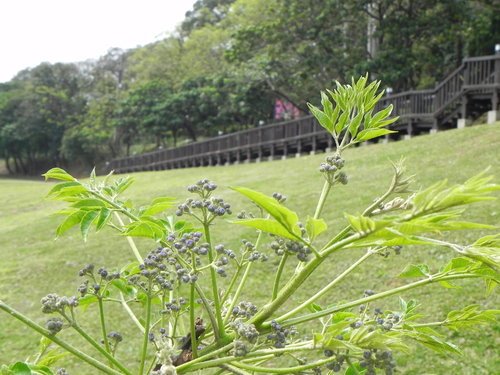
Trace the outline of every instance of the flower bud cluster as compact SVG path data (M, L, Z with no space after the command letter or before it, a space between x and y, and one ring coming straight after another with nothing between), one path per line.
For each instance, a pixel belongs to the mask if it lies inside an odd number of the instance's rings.
M287 198L288 197L278 192L274 192L272 195L273 198L275 199L280 203L284 203L286 200Z
M345 162L338 153L332 156L328 156L320 165L319 171L323 174L326 180L331 184L338 182L345 185L348 181L347 175L344 172L340 171L344 166Z
M346 358L345 355L339 353L339 351L334 352L334 351L329 349L325 349L324 352L325 357L336 357L331 362L327 363L326 368L334 372L340 372Z
M165 303L165 309L161 311L163 312L161 313L168 313L177 312L181 310L181 307L187 303L186 299L182 297L181 297L177 299L173 299L169 302Z
M267 340L272 341L275 348L284 348L287 343L287 338L296 334L297 332L295 327L285 328L278 323L274 320L271 323L271 327L273 332L267 335Z
M244 318L248 319L257 313L258 310L256 306L250 302L245 301L241 301L238 305L234 307L232 311L232 315L235 317Z
M113 331L112 331L107 334L107 336L108 338L115 343L115 345L124 340L122 336L119 332Z
M252 344L256 342L259 336L259 333L253 324L244 324L240 319L236 319L231 325L240 339L242 339Z
M293 241L286 240L279 237L275 237L275 239L270 245L271 249L275 251L276 255L281 256L288 252L288 253L296 255L297 259L305 263L308 259L308 255L311 254L311 249L301 243Z
M232 259L236 258L236 255L233 250L229 249L226 249L223 244L219 244L214 247L214 248L217 253L220 254L224 255Z
M205 197L209 195L212 192L217 189L217 185L215 183L211 182L207 179L204 179L200 180L194 184L187 187L187 190L192 193L198 193L200 196Z
M94 267L94 265L92 264L86 264L79 272L79 276L83 277L84 276L86 275L91 276L93 275Z
M65 307L73 308L78 306L78 298L74 296L70 297L66 297L64 296L60 297L56 294L49 294L41 299L42 308L42 312L45 313L64 312Z
M206 210L214 216L221 216L233 214L232 213L230 204L226 203L222 198L210 197L211 198L200 199L200 200L189 198L183 203L179 205L176 211L176 216L181 216L185 214L194 214L193 210L196 209Z
M204 256L208 254L208 244L204 244L198 245L199 241L201 240L202 234L201 232L193 232L191 233L184 233L181 238L177 238L173 235L169 235L167 239L172 245L173 248L177 250L180 254L184 254L190 251L198 255Z
M363 358L360 362L360 366L366 369L365 374L370 375L376 375L376 369L383 369L386 375L393 375L396 364L393 358L391 351L383 351L375 349L371 350L365 350L363 353Z
M54 335L62 330L63 326L63 321L61 318L55 317L54 318L50 318L46 323L45 325L48 331L53 335Z
M102 267L97 271L97 272L102 279L108 281L121 278L120 277L120 273L118 272L107 272L109 271Z

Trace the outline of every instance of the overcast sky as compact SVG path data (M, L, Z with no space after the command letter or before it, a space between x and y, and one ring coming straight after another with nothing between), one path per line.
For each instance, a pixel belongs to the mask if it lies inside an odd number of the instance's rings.
M0 82L8 81L19 71L28 67L33 67L43 62L77 62L104 55L109 48L117 47L126 49L150 43L170 32L182 21L186 12L191 9L194 0L44 0L0 0Z

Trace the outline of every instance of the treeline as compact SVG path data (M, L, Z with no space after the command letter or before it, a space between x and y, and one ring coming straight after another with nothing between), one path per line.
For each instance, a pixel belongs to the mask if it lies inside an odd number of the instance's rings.
M179 143L255 126L275 120L274 108L277 100L287 103L295 109L306 110L305 102L317 100L319 90L332 86L334 80L344 81L367 72L395 90L430 87L461 63L463 57L492 54L495 43L500 43L500 9L496 1L434 0L198 0L175 33L160 41L132 50L113 49L97 60L71 64L44 64L20 72L9 82L0 85L0 152L10 173L35 174L49 166L60 165L71 168L99 165L112 158L162 147L173 147Z

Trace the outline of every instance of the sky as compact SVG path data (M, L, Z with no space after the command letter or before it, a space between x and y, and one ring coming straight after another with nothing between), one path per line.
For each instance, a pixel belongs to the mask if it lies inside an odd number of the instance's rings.
M102 56L111 48L116 47L126 49L148 44L163 37L181 23L186 12L191 9L195 0L69 0L0 0L0 82L10 81L19 71L29 67L34 67L43 62L77 62Z

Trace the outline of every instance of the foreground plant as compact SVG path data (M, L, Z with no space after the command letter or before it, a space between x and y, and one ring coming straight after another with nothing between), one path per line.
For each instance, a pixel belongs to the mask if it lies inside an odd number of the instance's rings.
M69 203L65 219L57 229L57 236L78 225L85 240L93 226L98 231L108 226L126 237L136 260L116 271L90 264L83 266L79 273L82 278L77 295L68 297L50 294L42 299L42 312L52 315L43 328L0 300L0 308L30 327L56 345L105 374L180 374L212 369L212 373L255 374L313 374L343 372L347 374L393 374L397 352L408 350L408 343L416 342L441 353L460 353L456 346L445 341L435 327L457 330L495 321L498 310L480 310L478 306L460 306L441 321L426 321L418 312L418 302L399 299L400 305L396 311L385 310L379 300L434 283L453 288L455 279L482 279L490 292L499 281L500 235L489 235L468 244L451 243L441 233L454 230L495 229L491 226L463 221L460 217L467 205L492 198L491 193L500 188L482 173L459 185L450 186L444 181L415 193L410 192L411 177L406 176L402 162L395 163L392 179L386 191L359 215L346 215L345 229L333 234L321 217L333 188L349 183L343 153L349 146L392 132L386 128L396 120L390 117L391 106L376 113L375 106L383 93L376 94L380 84L363 77L349 85L337 85L336 90L322 93L322 109L310 105L311 112L334 139L336 149L319 167L324 183L316 206L311 208L311 216L301 218L285 206L286 197L279 193L270 196L242 187L232 187L255 204L257 213L242 212L230 223L219 220L232 215L232 206L215 194L217 186L205 178L188 187L191 197L179 205L170 197L157 198L148 206L136 208L119 197L133 183L129 177L112 180L111 174L99 182L93 173L87 183L79 181L57 167L47 172L44 177L62 181L53 187L48 196ZM366 290L363 295L341 303L334 300L336 285L356 271L363 262L395 256L407 245L446 248L457 256L435 271L425 264L409 265L400 273L401 278L415 279L401 286L381 291ZM296 291L307 286L319 267L330 262L336 252L364 249L364 253L342 272L331 276L327 284L318 290L311 290L309 299L299 304L291 304ZM277 258L277 268L270 284L265 286L270 290L268 302L261 307L242 297L255 268L270 258ZM255 238L242 240L241 248L233 250L212 235L213 225L245 225L257 230ZM47 365L55 355L42 352L32 363L17 363L2 370L5 374L22 373L19 369L35 373L52 374ZM91 306L99 312L100 337L91 336L79 317ZM62 338L65 329L73 330L94 349L88 353ZM109 304L119 304L131 319L128 323L118 322L109 315ZM124 359L120 354L123 340L138 347L136 360ZM143 255L134 242L133 237L148 237L153 244L149 253ZM125 338L120 332L120 323L135 325L138 339ZM333 304L320 307L318 300L328 295ZM305 337L305 328L317 327L313 337Z

